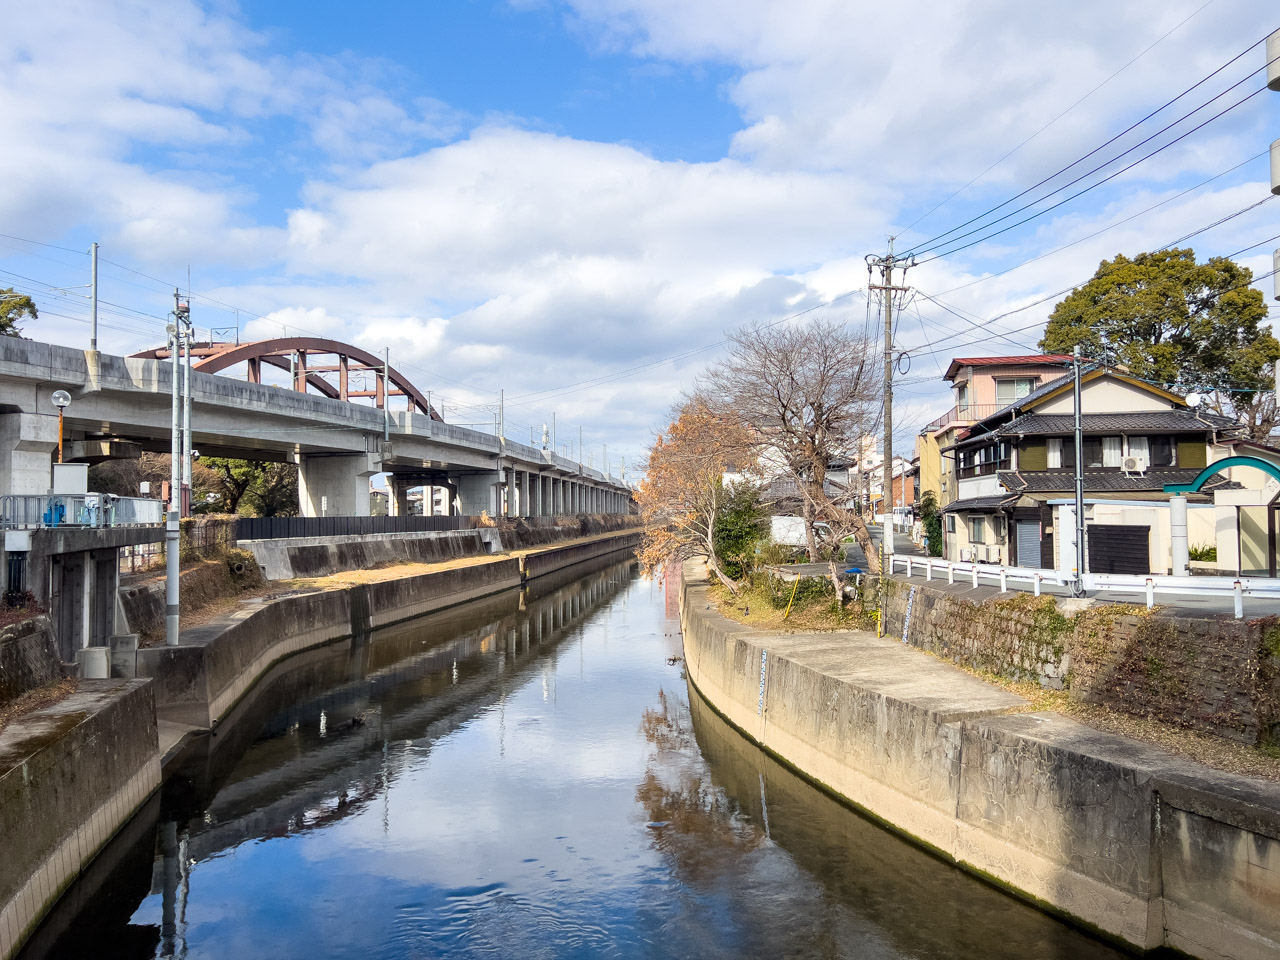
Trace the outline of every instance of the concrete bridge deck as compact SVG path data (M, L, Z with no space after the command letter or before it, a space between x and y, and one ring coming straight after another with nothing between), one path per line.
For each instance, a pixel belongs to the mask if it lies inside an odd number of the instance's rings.
M208 455L299 463L301 511L306 516L320 516L323 502L329 515L368 515L368 479L378 473L390 473L393 494L402 508L410 485L448 487L448 502L463 514L535 516L563 513L618 513L627 511L631 492L617 480L546 450L441 422L417 411L391 411L212 374L192 372L192 414L195 448ZM119 356L0 336L0 491L42 494L48 490L50 456L57 447L58 411L51 399L55 389L68 390L73 400L64 412L68 459L109 452L109 442L127 441L149 451L168 452L171 426L171 367L167 361Z

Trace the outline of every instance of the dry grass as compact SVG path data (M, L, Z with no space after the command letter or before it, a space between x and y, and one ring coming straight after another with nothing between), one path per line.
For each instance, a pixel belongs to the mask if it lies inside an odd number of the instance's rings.
M769 594L762 590L748 588L736 596L718 582L710 584L710 595L719 612L727 618L752 627L773 632L827 632L856 629L874 629L874 620L868 617L859 616L856 608L850 607L838 614L834 602L830 597L806 602L797 601L784 620L785 605L780 609L775 606Z
M1280 756L1268 750L1181 727L1148 717L1133 715L1108 708L1071 699L1066 691L1043 689L1038 684L1010 680L982 671L977 671L955 664L951 660L929 653L944 662L1027 699L1029 703L1024 712L1056 712L1096 729L1159 747L1178 756L1220 771L1280 783Z
M0 706L0 733L15 720L32 712L58 703L75 692L78 686L78 680L74 678L64 678L31 691L8 703Z

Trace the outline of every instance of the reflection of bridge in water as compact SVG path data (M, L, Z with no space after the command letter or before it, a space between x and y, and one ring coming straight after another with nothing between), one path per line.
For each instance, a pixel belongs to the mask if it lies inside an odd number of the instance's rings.
M408 763L418 762L436 743L502 700L507 691L553 660L560 645L611 604L635 577L635 559L595 559L534 580L527 587L474 601L345 642L306 651L275 666L217 727L217 735L197 743L166 783L160 823L154 807L131 822L95 862L92 876L75 884L29 943L27 957L35 957L56 940L69 956L91 955L102 942L141 944L136 955L181 956L187 885L191 866L249 841L314 831L363 810L387 794ZM162 897L162 929L136 927L129 922L141 899L149 894Z
M259 685L257 695L220 725L200 792L211 799L181 826L162 827L160 849L154 863L151 893L162 895L178 916L189 863L208 859L249 840L279 837L321 828L363 809L387 793L407 763L418 763L431 746L500 701L505 691L555 656L556 649L627 587L634 574L634 559L594 561L535 581L523 591L480 600L344 644L303 654L296 665ZM252 737L243 753L237 745Z

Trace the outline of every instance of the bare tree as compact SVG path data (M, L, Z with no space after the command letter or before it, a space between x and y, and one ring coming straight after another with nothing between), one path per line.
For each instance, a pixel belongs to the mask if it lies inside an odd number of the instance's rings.
M877 423L884 400L875 342L837 322L816 319L805 324L748 327L729 335L729 356L706 373L702 388L721 417L737 421L750 436L757 469L763 477L780 476L792 479L800 493L810 561L821 560L814 524L827 522L836 533L852 534L865 552L871 572L879 573L879 559L869 532L856 506L857 494L827 480L831 463L860 455L859 439ZM837 566L832 558L831 575L840 597Z

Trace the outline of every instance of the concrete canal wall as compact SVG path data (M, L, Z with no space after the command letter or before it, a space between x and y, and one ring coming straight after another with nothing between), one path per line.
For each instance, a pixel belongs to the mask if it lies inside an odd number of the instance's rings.
M713 610L698 566L688 566L681 601L686 667L693 686L735 727L818 784L957 864L1034 902L1141 950L1169 946L1203 958L1259 958L1280 956L1280 791L1273 785L1209 770L1139 743L1097 731L1053 713L1029 712L1025 700L888 639L857 632L818 634L768 634L728 620Z
M628 529L596 540L541 548L521 557L502 557L472 565L339 589L300 594L246 609L241 619L216 634L172 647L157 646L140 649L137 654L137 676L154 679L156 708L162 718L202 728L212 728L274 662L309 647L365 632L506 589L581 561L632 548L640 535Z
M0 733L0 838L4 838L0 861L0 958L11 958L58 897L160 785L161 775L152 687L142 680L81 680L77 691L56 705L30 713Z
M0 707L30 691L59 679L61 675L60 661L49 618L43 614L10 625L0 630Z

